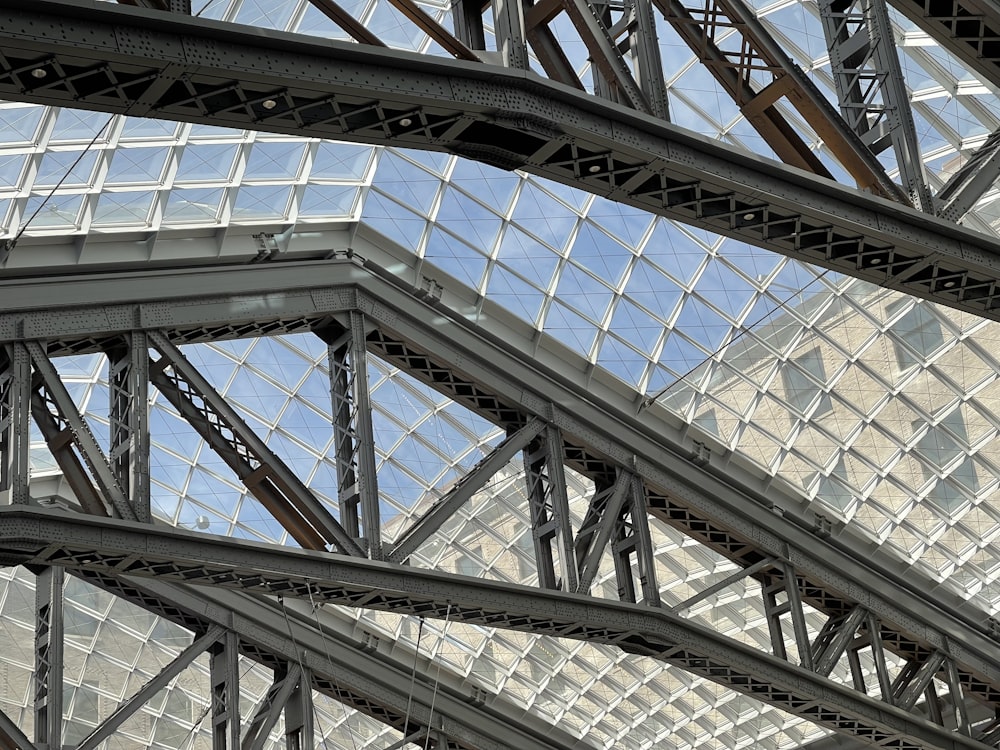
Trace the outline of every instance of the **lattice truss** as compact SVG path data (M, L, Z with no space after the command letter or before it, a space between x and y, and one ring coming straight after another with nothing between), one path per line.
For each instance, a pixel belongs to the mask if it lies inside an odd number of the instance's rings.
M998 351L995 324L847 279L520 172L504 172L458 157L9 103L0 105L0 218L7 239L32 220L6 266L27 274L52 265L110 268L115 262L207 262L170 241L187 236L214 236L220 261L239 242L238 261L297 257L305 233L327 236L361 222L447 289L474 289L473 320L503 310L561 355L634 396L641 410L692 426L698 462L733 451L743 467L799 494L801 506L823 514L819 529L843 528L942 591L960 596L977 623L1000 610L996 448ZM307 325L318 332L256 336L303 329L299 323L208 335L181 350L154 329L147 340L100 339L104 353L73 356L34 343L10 348L0 375L4 491L25 500L24 461L30 461L34 498L119 518L152 518L184 530L410 562L411 566L652 605L888 703L997 745L989 709L998 687L939 643L913 640L878 613L834 597L780 556L753 556L744 543L664 494L642 489L628 467L594 456L551 423L449 375L449 363L412 348L356 313ZM994 175L999 114L995 96L904 16L889 10L906 101L878 88L853 99L840 92L823 25L841 13L855 36L872 23L863 12L809 4L540 2L505 15L467 3L366 2L346 5L277 0L194 1L205 18L522 67L711 136L996 234ZM28 738L120 747L209 747L242 723L247 746L279 746L286 732L313 734L315 747L478 746L460 732L431 731L392 697L375 698L366 689L189 613L205 603L186 590L145 590L96 568L55 582L19 569L4 572L0 706ZM528 711L584 747L794 747L835 728L871 740L898 741L856 718L808 710L771 690L760 703L730 667L724 677L698 653L658 659L588 642L490 626L439 601L423 625L416 614L319 606L306 589L300 601L269 605L277 639L322 627L341 634L336 650L394 655L400 675L419 662L424 690L436 679L479 700L497 693L511 717ZM50 643L32 630L51 619L54 600L63 606L63 699L51 705ZM125 700L159 675L163 684L106 740L92 733ZM989 36L988 19L957 26L957 13L940 14L964 43ZM889 149L888 106L908 108L912 122ZM873 87L885 77L870 38L866 69L849 73ZM141 236L141 254L123 259L104 241ZM150 381L149 427L138 423L136 388ZM142 466L146 430L150 438L148 490ZM14 435L31 414L30 446ZM239 682L240 707L224 693Z

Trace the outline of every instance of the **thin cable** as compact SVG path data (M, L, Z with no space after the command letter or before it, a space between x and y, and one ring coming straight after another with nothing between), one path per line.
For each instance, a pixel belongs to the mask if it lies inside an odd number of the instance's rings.
M311 591L311 587L307 582L307 591L309 598L317 629L322 634L323 631L318 612L321 605L316 604ZM340 702L344 710L344 726L347 730L353 746L354 750L357 750L357 744L352 731L348 723L350 716L346 703ZM332 659L326 637L322 636L324 652L328 662L332 664ZM315 704L313 704L313 708L314 724L315 724L316 713ZM327 738L323 736L323 746L327 749Z
M409 726L414 692L417 667L424 623L424 618L420 616L419 621L418 631L411 674L411 682L405 711L403 732L404 736L408 736Z
M203 12L216 1L214 0L208 0L206 3L194 16L196 18L200 17Z
M644 398L639 407L640 412L650 406L662 397L676 385L684 381L708 362L712 360L741 338L767 319L777 311L786 307L793 299L806 291L814 284L822 279L829 273L830 269L825 269L809 283L794 292L784 299L780 301L778 306L751 324L743 326L730 341L721 345L713 352L681 376L651 396Z
M19 230L11 242L11 249L13 247L28 228L31 223L37 216L56 192L70 175L84 157L95 144L117 115L111 115L105 123L95 135L85 148L78 156L67 171L34 212L23 225Z
M440 680L441 671L442 667L441 660L439 655L433 688L427 725L427 731L425 738L424 750L428 750L430 741L433 724L433 716ZM442 631L442 644L447 640L447 633L450 623L449 618L452 605L449 600L445 616L445 622Z

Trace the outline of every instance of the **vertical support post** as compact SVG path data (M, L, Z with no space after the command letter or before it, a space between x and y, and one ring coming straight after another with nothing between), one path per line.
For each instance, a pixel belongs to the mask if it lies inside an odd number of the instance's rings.
M792 622L793 636L799 656L800 663L805 669L813 670L813 649L808 637L801 597L794 569L789 563L785 562L779 566L780 576L767 576L762 590L766 615L774 654L780 658L788 660L781 616L788 614Z
M452 0L451 9L456 38L471 49L478 50L484 50L486 45L483 18L482 4L476 0Z
M62 567L51 566L38 573L36 580L36 614L34 695L35 731L35 743L39 750L62 750L63 686L63 595L64 571Z
M307 668L302 668L301 677L285 708L284 719L286 738L286 750L316 750L315 735L314 714L312 700L312 682L311 671Z
M522 0L492 0L493 17L497 48L505 65L512 68L529 69L529 60L525 30L524 14Z
M627 511L620 520L612 549L615 563L619 597L624 601L638 602L638 593L641 592L646 605L659 608L661 603L655 571L655 559L648 522L645 488L640 476L633 474L629 481ZM632 560L633 554L636 560L634 573ZM637 577L639 581L639 589L634 585Z
M884 0L859 0L860 9L852 10L853 1L841 10L833 0L820 0L819 7L841 109L845 119L874 154L879 153L891 144L894 150L903 186L913 205L922 211L933 212L933 202L926 181L910 103L895 44L891 22Z
M213 645L210 651L212 750L240 750L240 722L238 654L238 642L236 634L232 631L227 631L225 635Z
M0 504L26 504L29 498L28 482L30 461L29 444L30 437L29 424L31 393L31 370L29 356L23 347L15 345L0 350Z
M570 519L564 467L563 444L560 431L554 425L548 425L544 433L531 443L525 451L524 459L533 536L540 585L546 588L576 591L578 584L578 573ZM553 542L558 550L561 577L557 578L555 567Z
M327 341L338 477L341 522L348 534L366 540L369 554L373 560L383 559L378 492L370 395L368 385L364 314L353 310L350 314L349 327L338 337L332 338L327 331L319 334Z
M625 12L630 18L629 46L635 65L637 79L640 87L645 94L650 106L650 113L669 122L669 107L651 0L625 0Z
M109 459L113 472L133 509L138 521L146 523L151 522L149 474L149 436L148 413L149 361L148 344L145 332L135 331L125 335L124 340L108 349L109 367L109 411L110 433Z

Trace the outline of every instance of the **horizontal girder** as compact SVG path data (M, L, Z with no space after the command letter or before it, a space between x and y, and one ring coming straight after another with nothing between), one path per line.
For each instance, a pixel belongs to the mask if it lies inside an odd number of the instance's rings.
M654 118L545 80L528 72L268 31L102 3L84 5L57 0L37 0L27 11L19 0L0 0L0 96L25 101L284 133L453 152L505 169L517 168L609 198L806 261L994 319L1000 319L1000 245L997 240L880 199L713 142ZM71 22L75 38L69 42L62 31Z
M906 750L984 750L985 745L750 647L660 609L578 595L334 555L254 543L92 517L68 517L61 511L0 508L1 560L9 564L50 565L114 575L150 576L158 579L297 598L308 601L389 611L618 646L626 651L656 658L835 730L852 733L872 744Z
M508 429L538 415L561 430L568 464L605 484L613 484L615 472L626 466L645 481L650 512L748 568L768 556L790 561L808 604L831 616L845 614L859 603L881 620L885 646L906 658L924 660L936 651L948 653L960 667L962 688L983 701L998 702L1000 673L995 640L987 635L986 613L963 615L958 602L920 589L918 579L902 580L852 544L847 532L827 541L812 531L813 520L792 513L795 501L772 482L757 483L734 463L718 468L710 458L696 465L683 435L651 409L635 416L634 391L615 391L581 374L588 368L563 352L552 362L529 334L522 341L516 328L499 328L504 322L487 314L478 328L431 297L420 298L399 277L379 272L377 264L357 258L348 260L160 272L148 278L126 274L40 280L0 299L21 311L0 314L0 341L47 337L52 354L99 350L101 340L141 321L149 321L179 342L308 330L355 309L379 326L368 337L368 349ZM196 277L201 290L217 289L217 295L191 296L191 278ZM448 303L459 310L464 304L456 290L449 290ZM80 304L85 299L104 299L100 306ZM51 310L55 294L66 307ZM340 284L318 286L320 279L334 279ZM787 511L783 514L770 513L772 504ZM554 405L573 404L572 414Z

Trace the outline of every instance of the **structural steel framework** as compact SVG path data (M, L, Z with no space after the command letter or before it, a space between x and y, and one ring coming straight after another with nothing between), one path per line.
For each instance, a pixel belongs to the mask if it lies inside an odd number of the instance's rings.
M331 603L608 644L667 662L870 745L908 750L1000 747L998 625L859 556L848 534L834 534L825 518L776 514L778 488L761 489L655 414L528 354L530 347L501 331L470 324L440 301L441 289L429 278L403 282L345 246L337 260L203 268L196 272L123 273L0 283L0 495L0 562L37 570L33 741L0 711L0 746L36 750L62 748L63 579L75 575L194 632L194 641L77 746L92 750L202 653L209 653L213 747L261 749L283 713L288 747L313 748L312 692L322 693L387 723L407 741L474 750L586 748L551 725L517 720L502 699L434 680L381 654L375 637L358 643L307 617L308 605ZM454 33L428 16L413 0L391 0L394 7L457 60L452 61L392 51L333 0L311 1L361 45L329 43L194 19L187 0L133 0L122 4L0 0L0 96L24 101L273 132L447 151L505 169L519 169L888 287L1000 321L1000 243L955 224L994 183L1000 164L997 133L933 196L923 174L886 8L878 1L820 3L840 98L839 115L741 1L628 0L618 5L576 0L456 2ZM310 331L327 345L339 510L336 516L185 357L183 344ZM379 502L367 360L374 354L503 428L507 437L393 540L386 538ZM154 527L150 508L148 387L158 390L302 549L265 546ZM522 457L539 587L498 583L414 568L412 555L518 454ZM671 125L653 14L658 11L703 62L786 167L711 143ZM1000 12L991 2L899 3L897 7L995 85ZM669 609L660 600L649 519L672 525L740 566L738 572ZM759 582L770 636L769 651L752 648L684 618L692 606L748 576ZM109 445L95 438L52 361L60 356L100 352L110 361ZM73 492L74 513L31 508L28 447L34 422ZM273 684L248 727L239 726L239 654L274 670ZM588 94L548 25L565 13L593 60L593 95ZM865 192L839 186L787 117L795 109ZM567 494L566 467L593 481L584 522L574 529ZM620 602L591 595L602 563L611 558ZM876 156L892 144L903 184L893 183ZM483 12L491 8L497 49L487 50ZM814 611L826 620L817 634L805 622ZM549 80L529 71L529 53L537 59ZM833 675L846 662L848 681Z
M197 615L199 607L177 605L193 584L391 611L612 644L661 659L873 745L909 748L997 747L1000 728L973 705L1000 702L1000 673L994 622L958 616L951 602L916 590L832 541L822 519L798 520L767 512L768 499L712 472L712 455L696 444L670 444L668 432L649 413L636 417L629 405L582 394L567 372L556 374L448 310L424 284L415 289L356 257L337 260L166 272L41 280L20 286L28 304L13 296L0 324L7 359L0 386L6 462L3 488L14 504L0 513L3 561L51 571L67 569L207 635L192 654L209 647L218 677L213 721L221 748L237 742L227 696L234 694L232 656L239 650L276 669L274 711L287 704L309 667L313 684L410 733L430 730L400 723L398 702L372 701L371 692L321 680L322 665L288 663L287 651L250 648L248 632ZM334 424L347 501L363 493L356 481L365 416L364 381L342 354L360 336L366 351L382 357L507 429L509 436L390 546L370 536L379 530L378 506L351 501L342 527L198 374L176 344L314 330L330 349L332 404L348 404ZM115 352L124 337L149 344L131 355L134 362L149 350L148 377L307 551L250 544L135 523L146 508L120 490L122 476L90 434L50 363L52 357L83 352ZM402 563L512 456L523 451L540 588L483 581L412 568ZM659 603L647 515L672 524L738 563L742 570L669 611ZM685 620L684 610L746 575L760 580L771 633L771 652L766 654ZM54 422L48 444L74 489L87 516L30 509L16 490L28 484L18 457L28 438L28 403L37 423ZM48 585L39 587L35 731L57 731L46 719L58 662L58 597ZM575 530L567 515L563 464L592 478L595 489L584 523ZM601 552L612 549L621 603L589 595ZM467 724L429 728L461 747L488 747ZM804 624L806 607L824 614L827 626L813 636ZM831 678L833 666L846 658L854 678L848 685ZM906 664L894 677L885 666L890 655ZM260 618L276 616L274 601L258 605ZM192 297L190 280L196 272L204 294ZM872 676L861 670L865 654L877 665ZM101 305L77 302L109 292ZM146 450L144 439L127 441L134 451ZM580 402L571 415L555 404Z
M275 33L262 36L227 24L95 3L99 7L40 0L27 10L10 0L2 1L0 95L18 100L258 130L448 151L506 169L518 168L674 219L892 288L998 320L997 241L915 210L703 140L662 120L515 69L440 60L364 45L313 42L307 37ZM62 30L68 17L79 32L69 41Z

